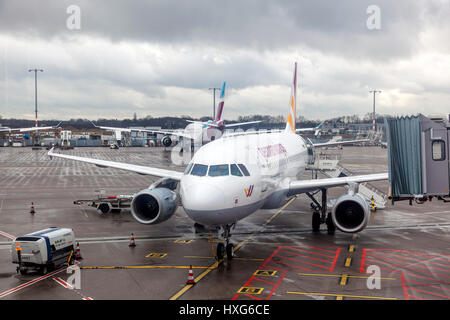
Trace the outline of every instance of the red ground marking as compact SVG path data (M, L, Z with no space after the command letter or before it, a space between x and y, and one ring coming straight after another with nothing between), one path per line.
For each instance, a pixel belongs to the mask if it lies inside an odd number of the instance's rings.
M426 300L422 298L409 295L410 299L411 298L422 300Z
M328 263L332 263L332 261L320 259L307 256L296 253L291 252L289 251L283 250L279 250L279 251L288 253L296 255L296 256L305 257L309 259L311 259L324 262Z
M400 268L406 269L418 272L422 272L424 273L436 275L446 277L450 277L450 275L444 275L439 273L435 273L418 269L408 267L396 264L383 261L369 258L366 258L366 260L374 261L375 262L382 263L394 266Z
M403 273L401 273L401 283L403 290L404 294L404 298L407 300L409 300L409 297L407 289L405 282L405 279Z
M54 271L44 276L39 277L33 280L27 282L23 284L9 290L0 293L0 298L4 297L8 295L23 289L36 283L40 281L48 278L67 269L67 267L64 267L64 268Z
M272 285L276 285L276 283L273 283L256 277L253 277L253 280L255 280L267 283Z
M402 255L396 255L384 252L379 252L385 255L395 256L396 257L401 258L418 261L425 262L433 264L435 264L446 267L450 267L450 265L446 264L444 264L428 260L424 260L415 258L409 257ZM437 259L436 258L433 258L433 259ZM438 259L440 259L441 258L437 258Z
M439 294L434 293L418 289L417 288L407 287L408 289L421 292L432 295L442 297L448 299L450 299L450 296L439 295Z
M14 240L16 237L5 232L0 231L0 235L2 235L12 240Z
M334 258L334 256L327 255L320 253L313 252L305 250L303 250L298 248L288 247L291 249L298 251L300 251L312 254L324 256L331 258Z
M446 291L450 291L449 289L436 285L436 282L444 284L450 284L449 281L433 278L437 276L446 278L450 277L448 274L436 273L430 270L439 270L445 272L450 272L450 270L446 269L438 268L434 266L429 266L430 261L420 259L413 257L404 256L410 254L417 257L418 256L437 260L450 261L445 258L441 258L438 256L434 256L427 254L402 250L378 249L363 249L361 264L360 273L364 273L365 266L369 264L365 261L371 261L382 264L391 266L391 268L384 266L379 266L381 269L400 274L401 278L401 283L405 299L409 300L410 298L424 300L422 297L413 296L408 293L408 291L412 291L421 292L422 294L449 299L450 297L444 294ZM441 294L408 286L407 283L420 285L432 289L437 289L442 291ZM434 283L427 283L406 279L406 276L416 278L422 279L422 281L430 280ZM385 261L383 260L396 261L403 263L408 263L407 266L397 264ZM428 268L429 271L409 267L412 265L422 268ZM408 259L418 261L414 263L410 263L407 261L397 259ZM417 265L422 262L428 264L425 266ZM387 253L386 251L397 252L402 254ZM383 256L382 255L394 256L396 259ZM433 263L445 267L448 265L436 263ZM442 255L446 257L448 255Z
M300 263L312 265L325 269L330 272L334 270L335 265L341 249L337 248L333 251L316 247L308 247L309 250L311 248L334 253L335 255L332 256L305 250L288 246L279 246L264 262L259 268L258 270L263 270L266 268L271 268L279 271L281 274L277 282L275 283L259 278L254 275L251 276L243 286L244 287L251 287L253 281L261 281L266 283L272 285L272 288L268 295L264 298L256 297L249 294L240 294L238 293L233 296L232 300L236 300L243 295L250 298L260 300L269 300L281 283L289 270L285 268L278 267L278 268L268 264L273 263L289 266L288 267L305 270L306 271L313 271L309 269L280 261L274 260L275 255L276 256L282 259L286 259ZM300 256L309 259L317 260L329 263L332 266L327 267L292 258L279 255L279 252L283 252L297 256ZM292 252L290 250L306 252L312 254L317 254L321 256L326 256L334 260L324 260L303 255L298 253ZM324 272L323 270L318 272Z
M68 289L72 289L72 286L70 284L58 277L56 277L52 279L54 280L58 283L64 287Z
M407 282L411 282L413 283L427 286L441 290L450 291L450 289L443 288L441 287L437 287L431 284L428 284L424 283L411 280L406 279Z
M398 273L403 273L403 274L415 277L422 278L429 280L437 281L446 283L450 284L450 282L444 280L433 278L428 277L421 275L419 275L403 271L401 271L384 267L379 266L381 269L390 271Z
M431 268L442 271L446 272L450 272L450 270L438 268L437 267L423 266L417 264L419 263L409 263L408 266L412 265L416 265L418 267L423 267L428 269ZM372 254L367 255L373 257L374 257L382 259L386 259L392 261L396 261L401 263L405 263L406 261L399 260L397 259L389 258ZM427 261L422 261L425 262Z
M273 260L274 263L282 264L287 266L295 268L304 270L305 271L312 271L312 270L305 268L296 266L289 264L279 261L277 261Z
M384 251L399 252L406 253L412 255L420 256L430 258L436 258L442 260L449 261L450 255L440 254L438 255L441 256L449 257L449 258L438 258L433 256L425 255L424 256L424 252L419 252L402 250L392 249L380 249L371 248L365 250L374 251Z
M327 267L320 265L307 262L293 258L282 256L278 254L275 256L282 258L294 261L301 263L310 265L318 267L329 270L329 267Z
M361 261L360 273L365 273L364 268L365 264L366 250L368 249L363 249L363 251Z

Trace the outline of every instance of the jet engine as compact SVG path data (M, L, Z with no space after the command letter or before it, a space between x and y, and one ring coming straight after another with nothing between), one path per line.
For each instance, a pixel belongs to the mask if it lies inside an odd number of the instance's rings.
M172 139L168 136L164 136L162 139L162 143L164 147L168 147L171 146L172 142Z
M177 198L176 193L166 188L157 188L153 189L144 189L135 195L131 203L131 212L134 218L139 222L143 224L155 224L160 223L170 218L175 212L177 208Z
M370 216L370 212L369 207L367 203L364 198L359 195L355 193L350 193L342 196L337 199L335 204L332 210L332 220L338 229L344 232L350 233L354 233L358 232L362 230L367 226Z

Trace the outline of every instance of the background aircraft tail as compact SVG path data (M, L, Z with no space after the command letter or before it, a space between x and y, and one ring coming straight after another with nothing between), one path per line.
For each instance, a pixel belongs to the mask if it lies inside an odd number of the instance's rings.
M224 96L226 84L226 82L224 82L222 88L220 96L220 99L218 107L215 121L220 121L222 120L222 116L224 104Z
M285 131L287 132L290 131L294 133L296 132L296 101L297 79L297 62L295 62L294 73L293 84L292 84L290 100L290 113L289 113L287 118Z

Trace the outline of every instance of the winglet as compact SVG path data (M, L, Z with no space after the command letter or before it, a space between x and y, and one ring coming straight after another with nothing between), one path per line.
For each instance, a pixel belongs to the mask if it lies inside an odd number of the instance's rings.
M89 120L93 125L93 126L98 128L98 126L94 124L94 122L90 120Z
M290 107L290 111L287 118L285 131L289 132L290 131L294 133L296 132L296 100L297 78L297 62L295 62L294 72L294 76L291 90L290 103L289 101Z

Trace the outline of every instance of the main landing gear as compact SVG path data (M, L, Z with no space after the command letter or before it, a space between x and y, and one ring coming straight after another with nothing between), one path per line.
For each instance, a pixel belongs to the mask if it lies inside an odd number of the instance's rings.
M224 242L219 242L216 249L216 256L217 260L222 260L226 253L227 259L229 261L233 259L234 253L234 245L231 243L229 241L231 237L231 230L232 226L234 228L235 224L230 224L232 225L223 225L222 227L223 231L222 236L225 240L225 244Z
M327 226L327 233L331 235L335 233L336 228L332 220L330 211L327 214L327 189L324 188L320 189L321 193L321 204L316 200L314 196L318 191L312 194L308 192L305 194L312 200L311 205L312 210L313 208L312 222L312 226L313 232L319 232L321 223L325 223Z

